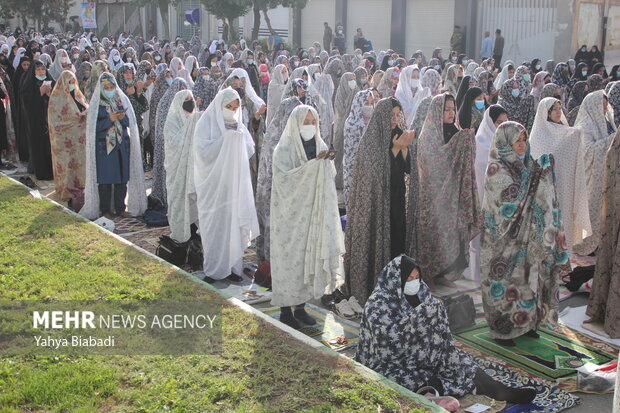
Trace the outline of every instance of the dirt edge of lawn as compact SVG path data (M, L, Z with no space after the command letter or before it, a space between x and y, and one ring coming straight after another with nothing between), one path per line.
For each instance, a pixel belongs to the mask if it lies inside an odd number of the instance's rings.
M77 226L88 225L85 231L94 234L105 244L111 244L101 237L102 234L123 246L117 245L124 253L125 247L148 259L153 267L167 268L161 278L166 280L159 285L165 287L167 282L177 281L181 284L191 281L194 286L189 289L209 297L218 297L226 305L230 306L230 314L239 319L242 312L252 314L259 321L252 319L251 324L261 332L269 333L277 345L282 347L284 353L290 350L298 353L302 350L307 353L308 360L303 362L318 364L319 369L327 369L334 374L333 392L327 398L330 402L321 404L315 399L306 403L302 399L295 402L279 403L279 399L290 397L283 394L276 396L274 402L262 400L259 396L248 404L241 403L240 411L295 411L299 410L318 411L332 411L336 410L357 411L408 411L417 408L435 412L445 412L433 403L358 363L326 347L317 341L287 326L240 301L223 293L217 289L122 238L103 229L45 196L39 201L29 194L30 189L9 177L0 174L0 214L6 214L11 199L3 200L3 194L27 204L36 205L37 211L42 210L31 222L22 216L10 223L0 217L0 231L8 231L13 223L19 228L20 223L35 223L46 219L55 214L65 214L56 216ZM26 405L15 406L16 399L26 397L13 387L22 384L12 376L27 375L30 368L40 373L42 359L17 358L7 359L0 356L0 392L5 396L0 396L0 410L13 411L37 410L54 411L62 411L67 409L61 404L56 404L52 401L48 404L37 402L37 397L33 396L33 401L25 401ZM145 402L130 389L126 392L112 392L110 397L84 399L94 405L82 411L115 411L115 409L137 411L152 411L150 406L146 407ZM20 292L10 290L2 279L7 272L7 264L10 272L17 266L18 278L20 273L28 274L20 266L28 263L7 263L7 257L0 256L0 298L6 298L13 293L17 296L10 299L21 299ZM45 234L54 244L54 248L63 249L62 230L49 229L50 234ZM92 362L104 366L113 360L118 371L123 371L124 360L113 358L109 360L101 359ZM163 410L170 411L184 411L184 404L177 401ZM157 360L144 357L143 370L148 370L151 365L155 365ZM342 390L337 387L349 381L354 381L356 387ZM350 390L360 393L361 400L351 400L351 394L345 394ZM224 397L225 402L217 402L214 404L228 411L230 407ZM5 239L5 246L0 236L0 255L10 243ZM34 295L27 296L27 299L37 299L49 297ZM28 234L39 231L30 225ZM291 336L298 340L291 347L290 340ZM381 406L386 400L394 403L387 406ZM263 386L257 385L251 389L257 388L266 391ZM243 398L243 391L239 391L238 397ZM368 403L368 410L362 407L364 403ZM45 206L36 202L48 203ZM56 240L62 245L57 247ZM23 287L19 282L18 290ZM167 373L161 371L162 377Z

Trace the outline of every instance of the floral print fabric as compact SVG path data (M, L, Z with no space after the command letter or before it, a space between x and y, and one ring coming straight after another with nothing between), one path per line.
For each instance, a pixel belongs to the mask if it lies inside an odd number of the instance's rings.
M489 155L483 204L484 228L481 238L481 283L484 311L492 337L500 339L510 339L518 337L536 328L543 322L557 322L558 298L558 279L562 271L570 271L560 209L555 190L554 159L552 155L543 154L537 161L532 158L528 148L523 162L511 148L524 130L523 126L514 122L505 122L496 131Z

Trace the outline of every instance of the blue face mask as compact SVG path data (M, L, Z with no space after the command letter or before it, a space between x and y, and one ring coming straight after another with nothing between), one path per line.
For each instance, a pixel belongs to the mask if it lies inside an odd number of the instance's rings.
M173 83L173 79L171 78L166 78L166 82L169 84L167 85L171 85Z
M588 72L587 71L583 71L581 72L583 77L586 77Z
M38 80L43 81L48 77L46 76L41 76L35 75L35 76Z
M439 71L440 69L440 65L435 65L434 68L435 70Z
M463 65L466 66L468 65L469 61L466 59L465 58L462 62Z
M520 90L518 89L512 89L512 93L511 91L513 97L517 98L519 96L520 92Z
M523 77L524 80L528 82L531 80L530 74L524 74Z
M116 89L111 89L113 90L104 90L103 92L104 96L108 99L112 99L115 95L116 93Z
M474 102L477 109L482 110L485 106L485 102L483 101L479 101L477 100Z
M517 157L521 160L523 161L525 158L525 154L521 155L517 154Z
M388 65L391 66L392 66L394 62L392 61L394 60L388 60Z

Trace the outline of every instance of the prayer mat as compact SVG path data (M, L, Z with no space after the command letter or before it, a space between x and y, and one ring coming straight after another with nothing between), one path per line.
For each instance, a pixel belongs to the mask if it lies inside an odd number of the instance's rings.
M124 238L136 245L153 254L155 254L157 247L159 244L159 240L162 235L170 235L170 227L158 227L160 228L148 229L144 230L130 233L120 234Z
M252 279L244 274L240 275L243 279L241 282L235 283L225 280L219 280L212 284L211 285L219 290L244 302L251 305L271 301L272 296L272 292L266 288L254 283ZM192 272L192 275L202 280L205 274L201 271Z
M342 351L357 345L359 338L359 324L352 321L344 320L334 313L327 310L311 304L306 304L305 307L307 313L317 321L317 324L313 326L305 326L300 331L306 334L330 348L337 351ZM272 308L260 308L261 311L273 318L279 320L280 316L280 307ZM343 335L346 339L346 344L339 342L338 338ZM312 329L305 331L306 327L314 327L316 330ZM315 334L317 329L320 334Z
M463 349L473 354L479 358L493 360L500 359L506 362L504 366L509 368L513 366L527 372L529 377L539 377L555 383L559 379L571 378L577 375L576 368L569 368L563 361L573 358L599 365L605 364L617 358L618 349L593 338L574 332L567 328L559 326L554 330L543 328L539 329L540 338L521 337L514 339L516 346L512 347L499 346L490 336L488 325L484 322L457 332L453 334L454 338L464 344Z
M525 405L509 405L502 411L507 412L537 412L552 413L559 412L574 407L580 403L580 398L541 380L522 375L514 371L490 360L480 359L477 361L480 367L490 376L496 380L510 387L519 388L529 387L536 389L536 397L532 403Z
M121 217L119 216L114 219L115 228L114 232L118 234L123 234L142 231L148 228L145 223L142 219L133 217Z

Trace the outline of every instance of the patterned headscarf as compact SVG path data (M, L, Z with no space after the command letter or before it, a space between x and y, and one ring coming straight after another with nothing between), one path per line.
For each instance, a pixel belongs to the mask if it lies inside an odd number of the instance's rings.
M100 106L104 106L108 114L109 115L123 109L123 105L121 99L121 94L123 93L120 89L113 75L105 72L100 78L101 90L99 104ZM114 127L110 128L106 131L106 148L108 155L116 146L116 145L121 143L123 135L123 128L119 120L114 122ZM115 88L115 94L110 98L107 97L105 87L112 84Z

